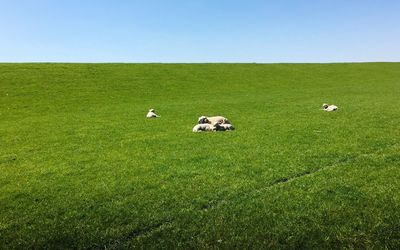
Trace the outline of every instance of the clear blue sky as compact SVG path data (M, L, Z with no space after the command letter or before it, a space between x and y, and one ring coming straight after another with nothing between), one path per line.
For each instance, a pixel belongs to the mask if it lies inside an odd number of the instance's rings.
M39 61L54 62L332 62L355 61L400 61L400 0L139 0L0 0L0 62L35 62Z

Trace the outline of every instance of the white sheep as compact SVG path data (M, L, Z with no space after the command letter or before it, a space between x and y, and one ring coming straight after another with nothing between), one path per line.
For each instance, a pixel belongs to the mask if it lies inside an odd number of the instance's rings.
M227 118L220 116L215 116L211 117L201 116L200 118L199 116L198 123L201 124L207 124L205 123L212 124L218 123L221 124L230 124L229 120Z
M146 116L148 118L156 118L160 117L160 116L156 114L154 109L150 109Z
M211 131L215 131L219 128L219 124L217 123L213 124L205 123L203 124L198 124L193 127L192 131L194 132Z
M335 105L330 105L325 103L322 105L322 109L325 111L329 112L338 110L338 107Z

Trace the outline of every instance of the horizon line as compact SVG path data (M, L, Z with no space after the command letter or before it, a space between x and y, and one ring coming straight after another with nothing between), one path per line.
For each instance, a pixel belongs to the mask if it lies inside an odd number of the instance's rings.
M201 61L197 62L184 62L180 61L174 62L141 61L143 62L137 61L139 62L129 61L13 61L15 62L9 61L0 61L0 64L49 64L53 63L54 64L330 64L363 63L400 63L400 61L337 61L317 62L319 61L311 62L297 62L299 61L293 62L288 61L274 62L252 62L228 61L212 62L214 61L204 62Z

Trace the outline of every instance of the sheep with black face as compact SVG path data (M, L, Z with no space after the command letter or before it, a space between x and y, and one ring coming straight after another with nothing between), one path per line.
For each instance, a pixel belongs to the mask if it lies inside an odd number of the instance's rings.
M330 105L325 103L322 105L322 109L325 111L330 112L338 110L338 107L335 105Z
M146 116L148 118L156 118L161 117L155 113L155 109L149 109L149 111Z
M230 131L235 129L233 125L231 124L218 124L218 127L215 129L218 131Z
M193 127L192 131L195 132L212 131L216 131L220 128L220 124L216 123L212 124L206 123L202 124L198 124Z

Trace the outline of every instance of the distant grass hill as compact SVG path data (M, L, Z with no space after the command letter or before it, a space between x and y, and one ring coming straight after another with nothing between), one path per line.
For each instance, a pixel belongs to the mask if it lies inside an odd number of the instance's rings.
M301 248L306 249L351 248L377 248L400 249L400 63L364 63L360 64L0 64L0 249L111 248L208 248L241 249ZM237 127L235 131L211 133L191 133L200 115L224 115ZM321 103L331 103L340 107L337 112L328 113L320 110ZM145 119L148 108L155 108L162 117L158 119Z

